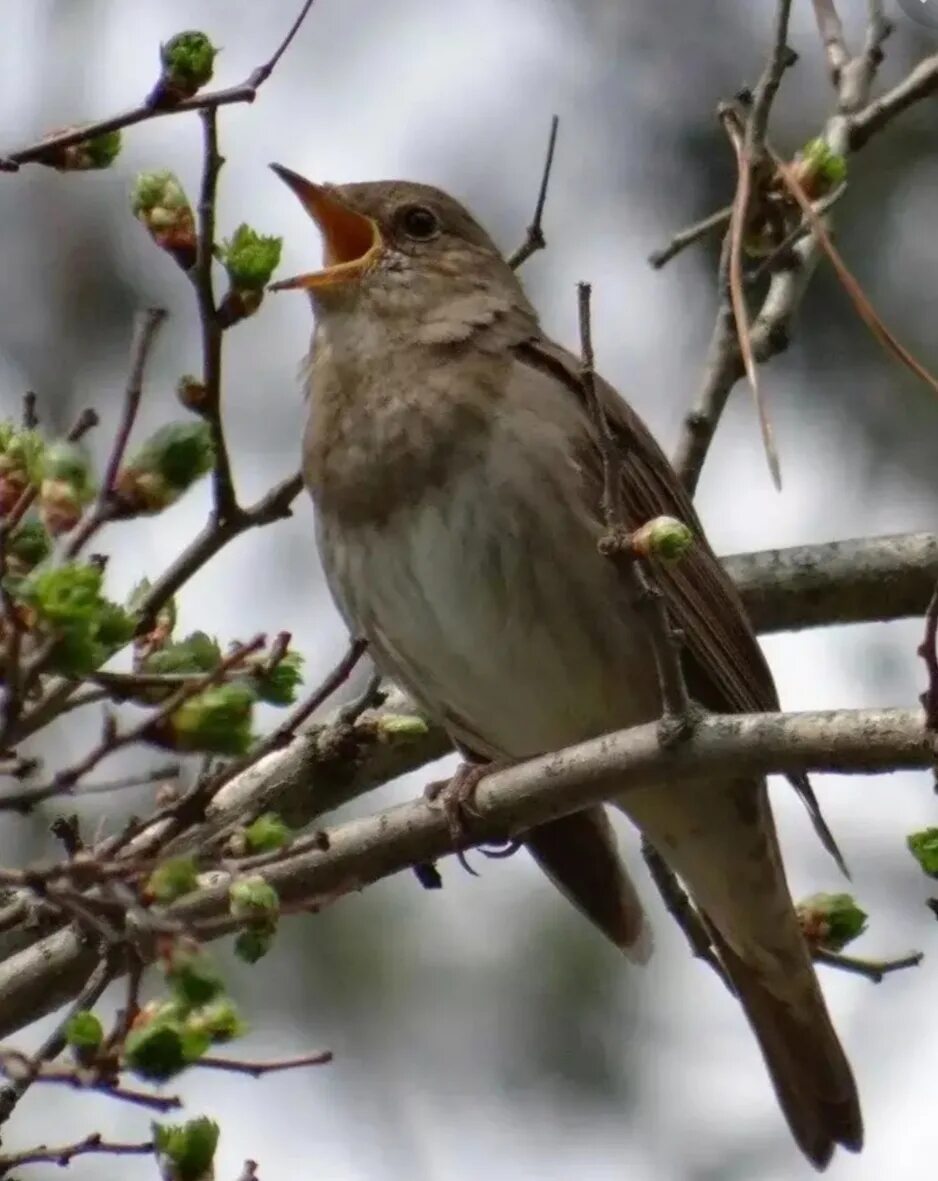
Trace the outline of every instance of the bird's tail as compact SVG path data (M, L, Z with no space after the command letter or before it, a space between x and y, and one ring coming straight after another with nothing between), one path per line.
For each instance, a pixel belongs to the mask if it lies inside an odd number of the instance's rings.
M803 986L794 994L790 977L779 989L773 989L763 972L741 959L711 925L711 933L720 959L756 1036L781 1107L795 1139L804 1154L820 1172L826 1168L837 1145L858 1152L863 1144L863 1126L857 1090L852 1071L832 1024L814 972L805 950L805 971L796 973Z

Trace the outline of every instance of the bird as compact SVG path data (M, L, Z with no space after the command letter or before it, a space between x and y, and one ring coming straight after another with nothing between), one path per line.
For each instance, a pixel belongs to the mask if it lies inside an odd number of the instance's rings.
M485 229L460 202L435 187L407 180L322 184L272 164L319 230L324 245L321 269L272 284L272 289L306 291L315 323L306 371L310 407L302 444L302 476L314 503L317 543L329 589L351 633L365 639L378 669L403 687L471 759L494 764L521 760L661 717L662 700L648 628L618 564L602 554L604 443L585 394L578 359L545 334L517 276ZM765 780L745 775L693 785L665 781L612 799L679 878L704 922L721 965L754 1033L796 1145L820 1172L839 1146L859 1152L864 1130L855 1080L827 1009L789 891ZM739 712L780 708L773 679L739 596L712 550L681 481L636 410L597 375L594 389L620 461L616 473L625 526L634 530L658 515L674 516L690 528L694 545L681 561L654 571L670 618L683 637L681 664L690 695L704 710ZM625 955L644 962L652 946L648 921L603 807L594 807L525 832L522 841L546 874ZM805 776L794 780L826 845L837 853Z

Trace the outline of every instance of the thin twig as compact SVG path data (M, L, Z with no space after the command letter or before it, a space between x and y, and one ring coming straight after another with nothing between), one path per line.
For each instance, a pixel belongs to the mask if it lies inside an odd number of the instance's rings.
M648 256L648 262L655 270L660 269L685 249L714 231L725 228L730 221L733 205L727 205L673 235L668 243Z
M851 59L851 54L846 42L843 26L835 7L834 0L812 0L816 20L827 59L831 80L835 88L839 87L842 72Z
M110 519L113 511L113 497L118 474L136 418L143 390L143 383L146 365L160 327L167 317L166 309L154 307L139 313L135 320L129 374L124 396L123 411L107 463L99 492L91 511L87 513L69 541L65 554L67 559L74 558L100 527Z
M132 1143L105 1141L100 1133L93 1133L80 1141L67 1145L50 1148L44 1145L19 1153L0 1155L0 1177L7 1177L12 1170L23 1166L46 1163L62 1167L69 1165L77 1157L92 1154L115 1156L144 1156L153 1154L155 1146L153 1142Z
M546 240L543 232L542 221L552 167L559 125L559 116L553 115L551 122L546 155L532 221L527 228L525 240L509 257L508 264L512 269L517 269L533 254L546 247Z
M52 1061L65 1049L67 1043L66 1032L69 1022L75 1013L93 1008L116 974L115 964L109 956L104 956L99 962L65 1017L48 1036L31 1058L32 1067L15 1080L7 1083L0 1091L0 1125L8 1120L17 1104L35 1080L43 1064Z
M923 952L915 952L891 960L877 961L858 958L823 949L812 949L812 957L815 962L821 964L851 973L863 976L875 983L880 983L885 976L893 972L916 967L920 965L924 958Z
M55 1067L42 1065L33 1078L33 1082L67 1086L79 1090L92 1090L119 1101L160 1111L172 1110L182 1105L179 1097L156 1095L152 1093L119 1086L90 1070L80 1067ZM29 1056L15 1049L0 1046L0 1070L16 1083L24 1072L31 1073L33 1064Z
M57 772L48 782L31 786L0 796L0 810L28 811L40 801L54 796L72 793L82 778L104 759L119 750L152 736L159 724L167 719L181 704L220 681L229 670L240 665L247 657L264 646L264 636L258 636L248 643L237 647L220 662L216 669L184 685L167 699L159 708L134 726L124 731L117 731L106 725L100 741L81 759L70 767Z
M862 110L851 118L849 125L849 146L852 152L863 147L871 137L881 131L895 118L906 110L938 92L938 53L921 61L905 79L885 94L874 100Z
M203 1056L193 1064L200 1067L245 1074L257 1078L267 1074L332 1063L334 1055L330 1050L288 1058L252 1062L252 1061Z
M90 123L81 128L48 137L26 147L0 157L0 171L14 171L22 164L43 160L51 154L95 137L149 120L166 116L209 109L216 110L222 106L237 103L253 103L261 86L269 77L290 45L312 6L314 0L305 0L298 16L269 59L254 69L247 79L238 85L199 95L182 101L171 107L154 106L151 102L145 102L130 110L109 118Z

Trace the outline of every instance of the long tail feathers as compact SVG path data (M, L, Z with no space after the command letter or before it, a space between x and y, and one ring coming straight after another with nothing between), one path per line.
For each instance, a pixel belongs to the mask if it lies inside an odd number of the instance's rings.
M759 1043L781 1107L795 1139L804 1154L820 1172L827 1168L837 1144L857 1153L863 1144L863 1127L857 1091L852 1071L833 1027L815 977L798 995L797 1003L783 999L768 987L765 977L739 957L711 927L715 946ZM780 991L790 997L794 995L790 979Z
M646 963L653 948L650 928L637 892L619 853L615 834L604 808L596 807L541 825L525 834L524 843L542 869L567 898L634 962Z

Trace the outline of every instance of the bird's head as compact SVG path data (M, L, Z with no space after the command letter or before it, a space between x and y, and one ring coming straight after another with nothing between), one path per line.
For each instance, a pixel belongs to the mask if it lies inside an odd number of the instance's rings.
M308 291L319 314L365 304L384 313L422 317L442 305L484 294L515 307L528 306L517 279L488 234L461 204L437 188L412 182L382 181L337 185L317 184L275 163L273 170L292 190L319 229L323 239L323 266L318 270L273 284L271 290L300 289Z

